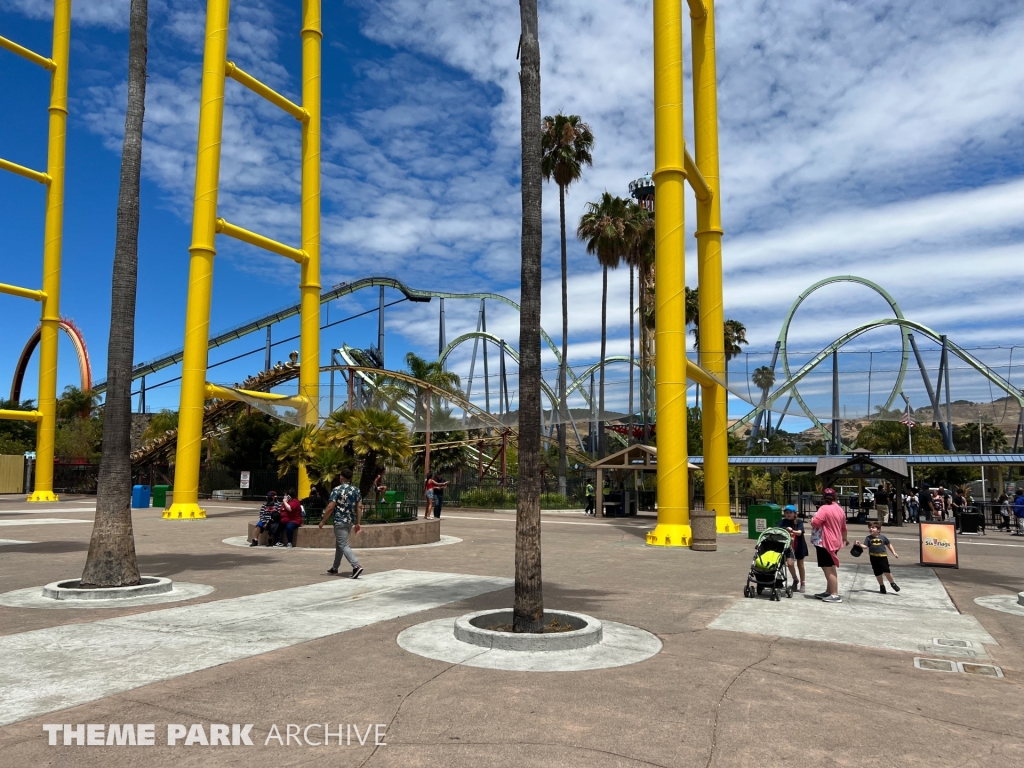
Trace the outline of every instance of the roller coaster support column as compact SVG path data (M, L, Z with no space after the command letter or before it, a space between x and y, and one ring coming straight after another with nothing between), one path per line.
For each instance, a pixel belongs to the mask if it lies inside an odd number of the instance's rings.
M304 0L301 36L303 70L302 105L308 115L302 123L301 224L302 249L307 257L301 266L300 366L299 394L305 401L302 416L303 423L316 425L319 421L320 311L321 161L321 0ZM309 496L311 484L304 466L299 465L298 498Z
M680 0L653 0L654 63L655 170L652 175L656 185L657 213L655 220L656 261L655 300L657 322L656 333L656 388L658 443L657 489L658 521L656 528L647 534L647 545L689 547L692 537L689 516L687 433L684 224L684 188L685 184L683 116L682 17Z
M182 380L174 480L174 503L163 514L164 519L204 519L207 513L198 504L199 479L208 356L209 319L212 296L213 266L216 251L215 244L228 30L229 0L208 0L199 125L199 132L192 237L182 370Z
M703 14L699 3L691 4L695 162L711 193L710 200L697 200L697 230L700 332L700 355L702 367L722 381L726 380L721 242L722 238L717 108L717 84L715 51L714 0L703 0ZM740 533L740 526L730 518L727 391L720 385L703 388L703 432L705 500L703 513L693 512L694 549L714 549L715 533ZM714 528L702 529L703 521L698 522L698 516L714 516Z
M38 387L38 410L41 415L37 429L35 490L27 499L31 502L57 501L57 496L53 492L54 443L55 437L59 309L60 296L67 112L67 96L71 15L71 0L56 0L54 8L53 42L49 115L46 206L44 233L42 300L40 348L40 369Z

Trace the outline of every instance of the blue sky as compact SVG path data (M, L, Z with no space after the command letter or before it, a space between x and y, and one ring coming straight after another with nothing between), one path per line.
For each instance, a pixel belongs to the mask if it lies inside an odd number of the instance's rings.
M769 353L788 305L811 282L847 272L870 277L893 293L907 315L968 346L1009 347L1019 339L1024 237L1024 3L869 2L738 0L718 4L718 40L726 314L747 324L751 351ZM517 294L519 248L517 5L484 0L470 7L448 0L331 3L324 12L324 286L375 274L395 275L414 287ZM195 0L151 0L136 359L147 359L182 345L204 10ZM652 168L651 13L649 2L560 0L540 3L543 109L581 114L595 129L594 166L567 196L569 227L604 189L625 196L627 183ZM74 1L62 311L84 329L97 378L103 378L125 83L127 1ZM298 242L298 125L229 81L220 209L227 219L291 243ZM235 0L228 55L241 66L297 100L299 88L298 1ZM297 268L282 259L221 238L211 328L214 332L297 300ZM7 53L0 56L0 156L40 169L45 166L47 77L41 70ZM44 195L34 183L8 175L0 179L0 281L30 286L39 284ZM839 286L816 294L800 309L790 337L791 349L816 351L853 326L888 314L886 304L863 289ZM582 367L599 355L600 273L579 243L570 239L570 359ZM436 351L437 302L388 309L388 365L399 368L405 350ZM0 0L0 33L36 50L49 51L48 1ZM0 349L0 385L6 391L18 352L38 321L26 301L0 296L5 331ZM548 187L545 198L545 326L556 339L559 325L557 192ZM609 354L628 353L628 277L622 268L611 276ZM373 315L325 331L323 347L375 342ZM475 328L477 306L471 302L447 302L448 339ZM262 352L211 371L210 380L233 383L262 366ZM517 316L489 306L489 327L511 341L518 337ZM372 307L375 295L347 297L330 308L331 320ZM857 350L894 349L897 333L879 329L857 340ZM260 336L211 353L211 363L262 346ZM149 394L150 406L176 408L178 389L171 385ZM76 382L72 350L61 348L60 385ZM697 283L693 239L687 243L688 283ZM468 371L469 347L451 360L456 371ZM893 382L892 372L875 374L875 390ZM279 339L297 332L294 322L274 330ZM860 392L865 376L851 375L849 392ZM1002 350L986 352L993 363L1006 363ZM34 394L36 376L30 371L24 392ZM765 355L751 355L747 367L767 362Z

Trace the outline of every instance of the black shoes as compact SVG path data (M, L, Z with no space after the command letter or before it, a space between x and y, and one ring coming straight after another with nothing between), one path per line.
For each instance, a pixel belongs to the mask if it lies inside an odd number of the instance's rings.
M900 587L895 583L893 581L890 585L894 591L898 593L900 591Z
M879 590L881 594L885 594L887 593L886 588L884 584L880 584L882 585L879 585Z
M352 579L358 579L361 574L362 574L364 570L362 566L356 566L353 570L351 576Z
M336 575L338 574L338 570L336 568L332 568L325 572L329 575Z
M254 547L258 546L258 540L253 538L249 546L252 547Z

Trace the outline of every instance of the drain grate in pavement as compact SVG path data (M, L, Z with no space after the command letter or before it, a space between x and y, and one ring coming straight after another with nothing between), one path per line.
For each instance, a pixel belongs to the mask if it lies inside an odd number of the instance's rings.
M928 658L914 657L914 666L919 669L926 670L935 671L954 672L958 671L956 662L943 659L934 659Z
M1002 668L994 665L965 662L957 662L945 659L914 657L914 666L919 669L930 671L957 672L976 675L1003 678Z
M961 662L958 665L961 671L968 674L972 674L1002 678L1004 676L1000 667L992 665Z
M938 646L946 646L956 648L973 648L973 643L969 641L963 640L943 638L934 638L933 643Z

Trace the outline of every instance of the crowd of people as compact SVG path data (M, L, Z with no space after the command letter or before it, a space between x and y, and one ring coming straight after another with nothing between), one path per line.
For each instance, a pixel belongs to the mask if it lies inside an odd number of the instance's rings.
M914 523L932 521L960 523L962 514L977 510L977 502L966 487L956 487L950 490L940 484L937 488L911 488L900 496L907 522ZM1016 489L1013 499L1008 493L1001 493L993 504L999 515L998 529L1024 534L1024 489ZM859 505L862 510L874 509L881 524L887 524L894 520L896 501L900 500L890 483L883 483L874 489L865 489Z
M881 593L887 594L885 580L894 592L901 591L890 570L888 556L899 557L892 544L881 532L881 523L877 521L870 522L868 533L863 542L855 540L851 546L848 534L846 512L838 503L837 491L827 487L823 492L823 503L810 521L810 544L814 547L816 563L822 570L826 580L826 590L813 596L829 604L842 603L838 587L839 551L850 546L852 555L856 557L866 550ZM810 555L804 523L798 519L796 507L789 505L784 510L784 519L780 525L790 533L792 544L786 551L793 592L803 593L806 589L805 559Z

